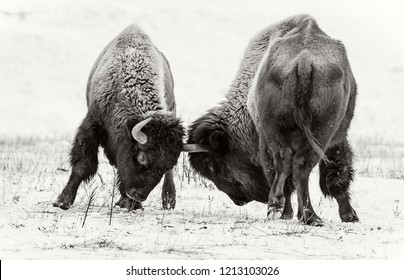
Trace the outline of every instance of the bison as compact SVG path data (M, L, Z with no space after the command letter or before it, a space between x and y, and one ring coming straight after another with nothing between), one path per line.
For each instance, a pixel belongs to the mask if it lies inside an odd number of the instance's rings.
M291 203L291 195L297 188L298 208L297 216L303 223L322 226L323 222L315 213L311 204L308 189L308 181L309 175L314 166L319 162L320 187L324 195L335 198L338 202L340 218L344 222L355 222L359 220L357 215L350 203L349 185L353 179L354 170L352 166L353 153L347 138L347 132L354 112L356 93L356 83L350 68L345 49L341 42L331 38L321 30L314 19L307 15L298 15L269 26L252 38L247 48L236 76L224 101L193 122L189 130L188 143L193 145L196 152L189 155L190 163L195 170L215 183L219 190L224 191L236 205L242 205L254 200L268 204L268 218L292 219L293 209Z
M132 209L142 208L141 202L145 200L164 175L164 181L162 187L162 198L163 208L174 208L176 200L172 169L176 163L183 147L184 129L180 120L176 115L176 108L173 90L173 80L169 64L165 57L153 44L149 37L137 25L131 25L124 30L106 46L97 59L92 69L88 80L86 97L87 101L88 111L86 116L79 127L70 152L71 174L66 186L52 205L66 210L70 208L75 199L79 185L83 181L87 181L96 173L98 165L98 148L102 146L110 164L116 167L121 197L117 203L120 207Z

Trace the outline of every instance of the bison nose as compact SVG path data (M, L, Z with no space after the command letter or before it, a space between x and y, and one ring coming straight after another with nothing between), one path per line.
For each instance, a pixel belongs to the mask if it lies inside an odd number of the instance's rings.
M132 199L139 202L142 202L146 200L147 196L145 196L140 193L134 189L131 189L126 192L126 194L127 196Z

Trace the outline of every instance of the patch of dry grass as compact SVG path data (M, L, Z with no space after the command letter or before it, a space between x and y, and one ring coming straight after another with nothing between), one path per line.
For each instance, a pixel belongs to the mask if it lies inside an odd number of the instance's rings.
M67 182L70 170L68 155L71 143L68 138L38 138L0 139L0 195L2 203L0 211L5 220L0 225L3 243L8 244L0 255L38 258L42 255L48 258L65 258L69 256L76 258L133 258L133 252L137 253L135 258L270 258L338 258L337 251L343 248L352 259L356 254L344 242L352 238L352 227L357 234L364 230L371 241L385 229L389 229L389 241L396 242L397 225L403 224L402 206L399 200L391 204L388 214L391 219L384 224L379 220L370 222L371 226L363 230L361 225L340 226L336 204L312 193L314 206L318 214L325 219L326 225L322 229L303 225L295 219L288 221L268 221L265 217L265 205L253 202L243 207L236 207L225 194L217 190L214 184L194 172L190 166L186 154L182 154L174 171L177 194L177 208L171 212L161 208L161 187L157 186L144 204L145 210L131 212L121 209L111 208L113 201L119 198L115 178L115 170L109 164L100 149L99 157L100 165L96 176L86 184L81 185L74 206L68 212L53 208L51 204ZM387 163L402 156L399 152L402 146L362 139L354 143L357 157L356 162L358 176L378 177L377 162L369 159L380 159ZM369 200L363 198L371 190L355 187L353 206L358 209L364 208ZM328 253L318 249L317 244L321 246L337 246ZM396 178L387 173L383 171L383 178ZM371 248L376 251L379 243L375 241ZM367 162L369 168L365 169L360 162ZM364 212L359 211L360 218L364 217ZM328 222L330 218L339 222ZM376 208L379 202L370 206Z
M357 171L357 176L378 178L397 179L404 179L404 142L393 141L386 139L379 135L371 138L358 138L352 142L356 157L354 165Z

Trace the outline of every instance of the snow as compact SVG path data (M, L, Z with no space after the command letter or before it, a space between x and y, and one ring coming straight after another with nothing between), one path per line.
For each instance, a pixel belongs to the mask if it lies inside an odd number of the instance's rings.
M276 1L262 0L250 1L212 0L140 1L15 0L1 2L0 9L0 164L0 259L245 259L402 259L404 255L404 221L403 212L404 184L402 175L404 130L402 126L404 97L404 40L401 35L403 22L401 1L319 1ZM252 36L266 26L284 18L298 13L307 13L314 16L324 31L345 44L359 90L355 117L350 132L357 155L358 175L353 186L353 204L362 222L357 224L340 223L336 202L321 197L316 173L312 174L310 190L316 212L325 220L325 227L315 228L302 225L296 221L266 221L266 205L254 202L239 208L207 181L207 188L198 177L184 178L181 167L177 170L177 208L172 211L161 210L160 187L156 188L146 202L145 211L132 213L114 209L110 226L109 208L114 173L104 158L99 172L106 185L97 176L87 187L81 186L74 207L66 212L52 207L51 203L67 181L69 142L86 112L85 87L91 67L104 46L129 24L137 22L169 60L174 78L178 113L187 124L222 100L235 75L245 47ZM96 187L99 196L82 226L89 194Z
M325 226L320 228L302 225L296 218L289 221L276 220L270 221L266 219L266 204L253 202L239 208L223 193L219 191L207 180L204 184L198 176L191 172L188 178L184 173L189 167L182 158L174 173L177 190L177 208L169 211L161 209L161 186L157 186L146 201L144 211L137 210L130 213L115 207L110 218L110 210L114 172L104 157L100 156L100 170L93 180L80 188L74 205L68 212L52 207L52 202L66 182L68 173L62 170L67 164L64 159L68 151L66 143L46 144L19 148L23 154L20 169L3 171L4 178L0 185L2 192L0 253L0 259L393 259L402 258L404 251L403 233L404 229L403 198L404 180L373 178L358 178L352 188L352 203L362 222L351 224L341 223L336 202L323 198L318 186L318 174L314 171L310 179L310 189L314 210L325 220ZM15 147L11 145L9 153L4 148L1 154L8 154L19 161ZM94 191L96 197L87 214L85 214L90 195ZM293 196L294 210L298 207ZM52 162L54 155L60 156ZM34 159L38 164L32 167Z

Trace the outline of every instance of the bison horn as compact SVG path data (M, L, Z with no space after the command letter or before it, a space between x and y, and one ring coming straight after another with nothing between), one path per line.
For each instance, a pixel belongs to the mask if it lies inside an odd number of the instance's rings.
M142 132L141 131L141 130L146 124L152 120L152 117L150 117L140 122L134 126L131 132L132 135L135 140L141 144L145 144L147 141L147 135Z
M186 152L191 153L208 152L208 149L198 144L187 144L183 145L183 151Z

